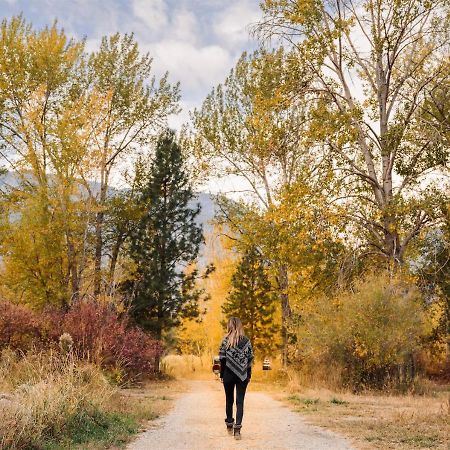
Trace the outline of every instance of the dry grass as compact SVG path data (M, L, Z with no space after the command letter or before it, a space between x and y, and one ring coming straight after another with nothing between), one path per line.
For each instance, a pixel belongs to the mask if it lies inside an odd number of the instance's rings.
M98 369L94 366L76 361L71 355L63 356L57 354L45 353L33 354L19 359L13 352L4 351L1 356L0 363L0 391L4 394L0 406L2 418L0 425L0 448L26 448L40 443L42 439L46 437L57 436L70 420L83 415L91 415L104 407L113 394L113 390L107 380Z
M213 356L206 353L200 356L192 355L177 355L171 354L164 357L161 363L163 372L172 377L177 379L202 380L209 380L214 379L214 375L212 371L213 360ZM287 377L281 370L281 364L279 359L275 359L270 361L273 370L265 371L262 370L262 361L257 360L254 364L252 370L252 382L260 384L263 390L268 383L276 383L281 382L285 384Z
M183 389L181 384L176 382L150 382L140 388L122 389L112 386L100 369L94 365L78 360L70 353L64 356L57 352L33 353L20 357L9 351L3 351L0 358L0 449L25 449L29 448L56 449L84 449L121 448L148 422L167 412L172 403L172 399Z
M169 354L162 359L161 364L162 371L169 376L178 379L209 379L212 375L212 357L206 354L201 356L191 355L181 355Z
M437 387L426 395L421 396L407 395L402 396L394 395L379 395L373 394L357 395L343 392L339 393L323 389L301 389L297 386L291 386L288 395L280 395L282 399L287 400L294 410L300 412L308 422L328 428L352 439L357 447L363 449L415 449L419 448L448 449L449 437L449 418L450 408L448 387Z

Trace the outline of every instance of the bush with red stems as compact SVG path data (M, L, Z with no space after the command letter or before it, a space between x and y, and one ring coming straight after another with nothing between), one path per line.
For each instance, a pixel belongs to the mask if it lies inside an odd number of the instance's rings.
M8 347L14 350L21 351L27 351L34 343L41 341L41 329L39 319L39 315L35 313L27 307L4 301L0 301L0 348Z
M55 310L50 310L38 313L24 306L2 301L0 305L0 349L7 347L18 351L25 352L33 348L59 347L59 337L64 333L68 333L73 340L72 350L78 357L92 361L106 369L121 373L120 377L132 378L154 374L158 370L156 364L163 351L161 343L150 336L137 327L130 326L126 317L121 317L112 305L92 301L75 303L67 312Z

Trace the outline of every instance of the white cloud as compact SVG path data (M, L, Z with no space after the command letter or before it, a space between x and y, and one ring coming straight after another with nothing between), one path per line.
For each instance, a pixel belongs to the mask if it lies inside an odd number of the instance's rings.
M202 47L198 47L188 42L172 40L165 40L156 44L147 46L147 48L154 57L155 68L160 72L168 70L172 80L177 80L181 81L183 91L193 95L203 95L219 82L223 81L232 65L232 57L226 49L216 45L211 45Z
M132 0L132 9L135 17L141 20L146 26L148 31L154 33L162 31L168 26L169 20L167 6L164 0Z
M154 59L154 70L157 77L169 70L171 82L181 81L183 114L174 122L184 122L187 118L188 109L200 106L205 97L215 85L224 81L231 68L243 50L253 46L248 36L248 24L256 21L259 13L258 0L113 0L107 2L100 0L47 0L32 2L28 0L0 0L15 3L14 12L23 10L26 17L36 23L51 23L56 15L59 19L59 25L64 27L69 35L75 37L86 37L86 51L97 51L102 35L109 35L118 31L125 33L134 32L142 52L149 52Z
M196 16L192 12L185 9L181 9L183 10L176 11L173 18L171 22L170 31L169 35L171 39L178 40L185 42L195 43L199 40L197 39L198 25L199 27Z
M213 27L215 33L220 40L229 47L241 46L249 40L249 33L248 26L256 22L260 15L258 3L254 1L243 0L232 3L224 10L216 15Z

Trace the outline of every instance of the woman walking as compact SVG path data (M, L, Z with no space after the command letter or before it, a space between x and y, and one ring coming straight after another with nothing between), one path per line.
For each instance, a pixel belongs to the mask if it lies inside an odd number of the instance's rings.
M229 433L234 435L235 439L241 439L240 431L242 426L244 399L247 386L251 378L251 365L254 357L252 347L249 339L245 336L242 324L239 318L233 317L228 320L227 333L222 342L219 350L219 354L221 365L220 377L224 385L226 400L226 417L225 422ZM234 394L236 389L236 422L234 422L233 414Z

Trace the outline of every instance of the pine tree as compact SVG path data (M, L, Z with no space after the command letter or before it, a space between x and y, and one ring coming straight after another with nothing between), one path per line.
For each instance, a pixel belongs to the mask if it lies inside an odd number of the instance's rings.
M131 313L137 323L144 329L151 332L160 340L163 332L179 324L181 318L194 318L200 315L199 301L204 291L196 287L196 280L199 276L198 270L193 269L203 240L202 226L197 224L195 220L201 209L198 203L194 208L189 205L194 196L184 165L181 149L175 141L173 132L167 131L159 139L147 182L143 185L141 194L138 200L144 209L143 213L130 236L129 254L136 267L134 280L125 284L125 288L131 296ZM207 276L210 271L209 267L203 276Z
M232 289L222 308L223 313L228 317L236 316L240 318L242 322L247 335L251 341L256 353L263 358L276 346L275 337L279 327L274 322L277 298L273 290L265 269L265 264L256 248L250 248L245 253L238 265L236 270L231 279Z

